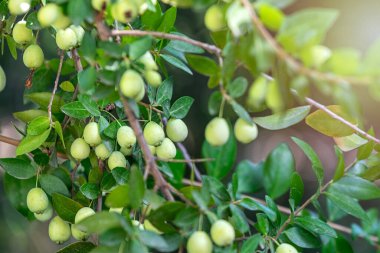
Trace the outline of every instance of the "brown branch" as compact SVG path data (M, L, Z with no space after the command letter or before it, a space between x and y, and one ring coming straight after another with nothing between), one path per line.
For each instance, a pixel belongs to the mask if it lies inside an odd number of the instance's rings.
M83 68L80 57L78 53L76 48L75 48L71 50L73 60L74 60L76 70L78 73L84 70L83 69ZM72 100L75 100L78 94L79 89L79 85L78 83L75 89L74 93L72 97Z
M202 42L186 37L178 35L172 34L153 31L133 30L112 30L111 32L111 36L136 36L134 37L151 36L157 38L158 38L181 41L192 45L197 46L209 52L210 53L217 55L221 55L221 49L213 45Z
M202 176L195 164L192 160L185 146L181 143L176 143L176 145L181 151L184 157L189 168L194 171L195 178L198 180L201 180L202 178Z
M300 74L305 75L309 77L314 79L314 78L336 84L348 83L362 85L366 85L370 84L365 80L362 80L354 78L350 78L338 76L308 68L294 58L282 48L271 34L265 27L256 14L249 0L241 0L242 5L243 4L251 18L252 22L258 31L261 35L274 50L277 56L289 65L292 69Z
M51 96L48 106L48 115L50 123L51 126L52 124L52 107L55 95L58 87L59 79L60 77L63 64L64 56L64 51L61 51L60 53L60 57L59 66L57 72L56 78L54 83L54 87Z
M165 159L157 157L155 157L156 160L164 162L173 163L203 163L212 161L216 160L213 158L201 158L191 159L190 157L187 159Z

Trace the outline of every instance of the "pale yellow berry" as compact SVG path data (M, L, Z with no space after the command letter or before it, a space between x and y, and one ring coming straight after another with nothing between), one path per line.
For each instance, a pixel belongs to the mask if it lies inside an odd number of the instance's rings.
M49 204L49 200L45 192L40 188L33 188L28 192L27 197L27 206L30 211L36 213L41 213L45 211L48 208Z
M237 140L242 143L246 144L251 142L256 139L258 134L258 130L256 124L254 123L250 123L241 118L239 118L236 122L234 128L234 133Z
M212 253L213 247L212 243L208 234L202 231L197 231L192 234L189 239L187 243L187 252L190 253Z
M276 252L277 253L298 253L297 249L291 245L286 243L281 243L283 244L279 244L281 245L277 247Z
M122 153L118 151L113 151L108 159L108 166L110 170L112 170L117 167L126 167L127 163L126 159Z
M83 138L86 142L88 144L91 146L95 146L101 144L102 141L99 130L99 126L97 122L90 122L85 126L83 134Z
M9 12L13 15L21 15L29 11L29 10L31 6L31 0L9 0L8 2L8 6Z
M222 247L232 244L235 238L235 232L233 226L228 222L224 220L218 220L212 225L211 230L211 237L215 244Z
M149 145L155 146L159 146L164 139L165 138L165 134L164 131L160 125L153 121L149 121L144 128L143 134L146 141Z
M31 69L35 69L41 67L44 62L44 54L42 50L38 45L34 44L26 48L23 55L23 61L25 66Z
M111 151L107 146L105 143L102 143L97 146L96 145L95 152L96 156L101 160L105 160L106 159L110 156L111 152Z
M27 28L26 23L26 21L22 20L23 21L19 21L14 27L12 32L12 36L16 43L21 44L25 44L30 43L32 42L34 38L33 33L31 29Z
M73 48L77 45L78 41L77 40L77 36L73 29L69 28L58 30L56 34L56 43L59 48L63 50L69 50Z
M210 31L214 32L219 31L225 28L226 26L226 22L225 17L223 11L223 7L219 5L212 5L206 12L205 17L205 21L204 19L205 25Z
M77 138L72 144L70 150L70 152L73 158L74 158L77 160L83 160L89 157L90 152L90 148L88 144L81 138Z
M177 142L181 142L185 140L188 135L188 129L186 125L181 119L177 119L171 118L167 123L166 127L166 131L167 135L172 141Z
M156 151L157 157L161 158L162 159L173 159L176 155L176 148L173 142L168 138L164 138L164 139L160 145L156 147Z
M71 233L70 229L70 225L59 217L60 216L55 216L50 222L48 231L50 239L54 242L58 244L60 244L66 241L70 238Z
M223 118L217 117L213 119L207 124L205 131L205 135L207 142L214 146L219 146L223 145L228 141L230 132L229 127L227 121Z
M6 76L4 71L2 67L0 65L0 92L3 91L6 85Z
M126 97L130 98L134 98L138 96L141 91L144 87L144 82L140 74L133 70L128 70L126 71L125 71L120 80L119 86L120 88L121 93Z
M123 126L119 128L117 132L117 141L121 148L131 148L136 142L136 137L132 128L128 126Z
M39 22L42 27L47 27L53 25L58 19L62 14L62 12L60 8L57 4L53 3L49 3L44 6L40 8L37 14L37 18Z

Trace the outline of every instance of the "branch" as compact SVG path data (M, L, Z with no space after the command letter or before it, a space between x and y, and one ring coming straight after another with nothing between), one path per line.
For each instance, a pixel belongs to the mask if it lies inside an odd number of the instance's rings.
M195 164L191 159L191 158L185 146L181 143L176 143L176 145L181 151L184 157L189 168L193 170L196 178L198 179L196 180L201 180L202 178L202 176Z
M209 52L218 56L221 55L221 49L213 45L202 42L186 37L178 35L172 34L153 31L131 30L112 30L111 32L111 36L135 36L133 37L151 36L157 38L167 39L172 40L176 40L184 42L201 48Z
M63 64L64 56L64 51L61 51L60 54L60 58L59 65L56 78L55 81L53 90L51 96L48 106L48 115L50 123L51 126L52 124L52 106L56 92L58 87L59 79L60 77Z
M249 0L241 0L241 2L244 6L251 18L252 22L262 36L274 50L278 57L287 63L292 69L300 74L305 75L309 77L314 79L314 78L336 84L348 83L362 85L368 85L369 83L367 81L354 78L350 78L342 77L322 72L309 68L305 66L294 58L282 48L260 20L257 16Z
M203 158L191 159L189 156L188 159L165 159L157 157L156 160L171 163L203 163L216 160L213 158ZM191 165L190 169L192 167Z
M327 222L327 224L337 231L348 234L352 235L352 229L348 227L335 223L331 222ZM260 203L261 204L267 206L267 204L264 200L247 195L242 194L243 199L244 198L248 198ZM277 205L278 210L283 213L288 215L292 215L292 211L288 208L280 205ZM196 186L200 187L203 185L199 182L191 181L187 179L182 180L182 182L187 185ZM369 238L373 243L378 244L379 240L376 236L370 236L370 238ZM367 239L366 237L362 235L358 235L358 237L365 239Z

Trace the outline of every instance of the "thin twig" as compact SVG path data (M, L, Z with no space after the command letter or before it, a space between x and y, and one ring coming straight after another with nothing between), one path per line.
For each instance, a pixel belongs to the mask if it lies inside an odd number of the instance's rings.
M150 36L158 38L181 41L202 48L210 53L217 55L221 55L221 49L215 46L216 45L209 44L202 42L186 37L178 35L159 32L153 31L131 30L112 30L111 32L111 36L133 36L137 37L146 36Z
M176 146L179 148L183 155L187 163L188 167L194 171L194 174L197 180L201 180L202 178L202 176L194 162L192 162L192 160L185 146L181 143L176 143Z
M54 87L51 96L48 106L48 115L50 123L51 126L52 124L52 107L54 99L58 86L60 77L63 64L64 58L64 51L60 51L60 59L58 68L56 78L54 83Z
M157 157L155 157L156 160L164 162L173 163L203 163L212 161L216 160L213 158L202 158L190 159L192 158L186 159L165 159Z

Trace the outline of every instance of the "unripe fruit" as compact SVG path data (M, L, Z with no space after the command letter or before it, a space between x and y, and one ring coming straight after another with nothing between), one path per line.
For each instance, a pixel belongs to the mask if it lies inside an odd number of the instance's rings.
M115 20L119 21L123 23L127 23L131 21L136 17L138 13L138 9L134 2L132 1L119 1L112 5L111 9L111 13Z
M102 142L101 135L100 137L99 127L98 123L94 122L90 122L85 126L83 134L83 137L86 143L87 143L91 146L95 146L101 144Z
M77 36L73 30L70 27L63 30L59 30L56 34L56 43L59 48L63 50L69 50L76 46L78 42L77 40Z
M132 128L128 126L123 126L119 128L117 132L117 141L119 145L123 148L131 148L136 142L136 137Z
M111 151L107 146L106 144L102 143L97 146L96 145L95 152L96 156L101 160L105 160L105 159L109 158L110 154L111 156Z
M53 25L58 19L62 14L61 11L60 7L56 4L52 3L49 3L42 7L41 7L37 14L37 18L39 22L42 27L47 27Z
M49 203L48 207L41 213L34 213L35 218L38 220L43 222L48 220L52 217L53 213L53 209L50 203Z
M112 170L117 167L126 167L127 163L126 159L122 153L118 151L113 151L108 159L108 166L110 170Z
M144 87L144 82L140 74L133 70L128 70L126 71L125 71L120 80L119 86L120 86L121 93L126 97L130 98L134 98L138 96L141 91Z
M144 55L139 58L138 61L144 65L146 71L147 70L158 70L158 67L152 55L148 50Z
M77 41L77 45L81 45L81 43L85 33L84 29L80 26L71 25L70 27L74 32L76 36Z
M213 5L206 11L205 18L204 23L205 21L205 25L210 31L214 32L219 31L226 27L226 21L224 15L222 6L218 5Z
M159 146L164 139L165 138L165 134L164 131L160 125L153 121L151 121L146 124L146 125L143 132L144 136L145 139L148 144L154 146Z
M223 145L228 141L230 132L229 127L227 122L224 118L216 117L210 121L207 125L205 131L205 135L207 142L214 146L219 146Z
M110 207L109 212L112 212L121 214L123 210L123 208L111 208Z
M258 130L256 124L254 123L250 123L241 118L239 118L236 122L234 128L234 133L237 140L242 143L246 144L251 142L256 139L258 134Z
M148 147L152 155L156 154L156 147L151 145L148 145Z
M298 253L298 252L295 247L294 247L291 245L286 243L282 243L278 248L277 246L276 253Z
M225 246L229 245L234 241L235 237L235 233L234 229L230 223L224 220L218 220L212 225L211 230L211 237L215 244L222 247Z
M55 30L66 29L71 23L71 22L70 18L61 13L60 14L59 16L56 20L52 25L53 26Z
M92 209L88 207L83 207L76 213L75 218L75 224L79 223L80 222L86 218L91 216L95 214L95 211ZM72 225L71 230L71 232L74 238L78 240L86 240L88 237L88 233L79 229L78 229L76 225Z
M2 67L0 65L0 92L3 91L6 85L6 76L4 71Z
M140 231L144 230L144 226L137 220L132 220L132 225L136 227L140 230L142 230Z
M76 225L74 224L72 224L71 227L71 235L77 240L79 240L84 241L88 239L89 235L89 234L78 229Z
M90 153L90 148L88 144L81 138L77 138L72 144L70 150L71 155L77 160L82 160L88 158L88 157Z
M140 91L138 95L135 97L134 98L136 102L138 102L142 100L144 98L145 94L145 86L143 86L143 87Z
M174 119L172 118L167 122L166 129L167 136L173 141L176 142L181 142L185 140L188 135L188 129L185 123L180 119Z
M133 146L129 147L121 147L119 151L125 156L131 156L133 152Z
M156 151L157 157L161 158L162 159L173 159L176 155L176 148L173 142L168 138L164 138L160 146L156 147Z
M159 87L161 85L162 81L161 75L156 71L152 70L146 70L144 74L146 80L148 84L155 88Z
M40 188L33 188L28 192L27 197L27 206L30 211L36 213L41 213L47 209L49 205L49 200L45 192Z
M22 44L26 44L32 42L34 37L33 34L32 30L26 27L26 21L22 21L24 20L20 21L14 26L12 33L13 39L14 39L16 43Z
M55 216L50 222L48 231L50 239L54 242L58 244L60 244L66 241L70 238L71 233L70 229L70 225L59 217L60 216Z
M208 234L202 231L197 231L192 234L189 239L187 243L187 252L190 253L212 253L213 247L212 243Z
M39 67L43 64L44 60L44 54L42 50L38 45L34 44L26 48L23 55L23 61L25 66L31 69L35 69Z
M95 10L100 11L109 3L109 0L91 0L91 2L92 6Z
M144 226L145 230L153 232L157 234L162 234L162 232L155 227L153 225L149 220L145 219L144 222Z
M11 14L14 15L20 15L25 13L28 11L29 11L31 4L31 0L9 0L8 3L8 8Z

